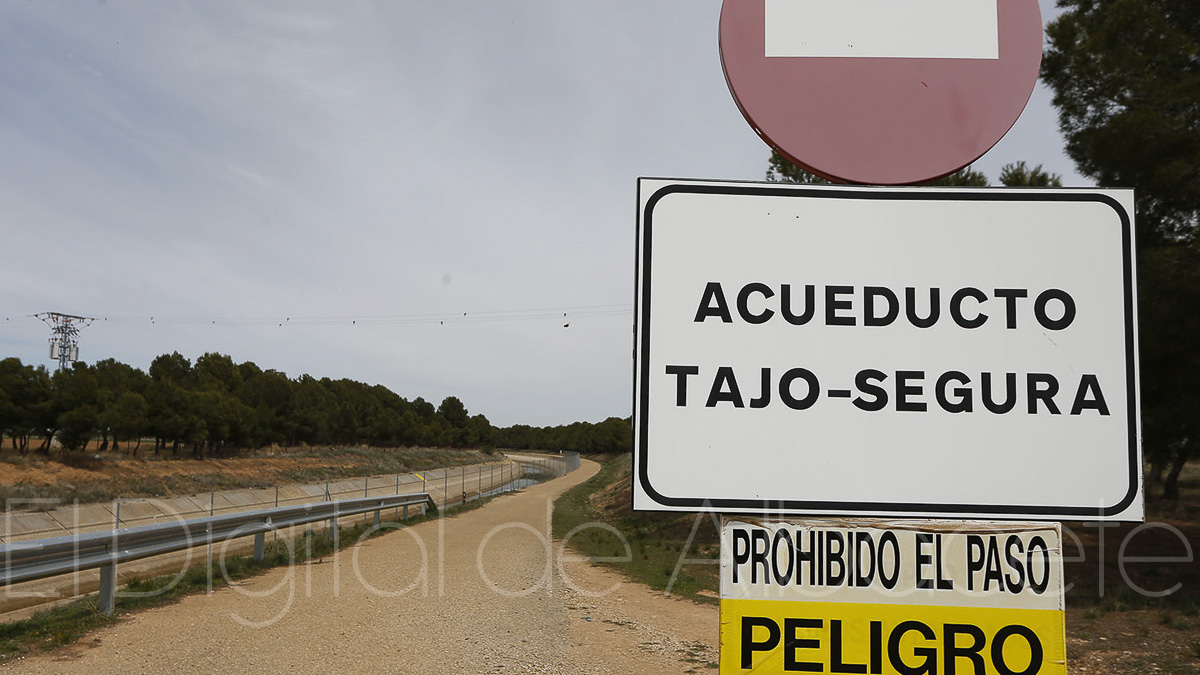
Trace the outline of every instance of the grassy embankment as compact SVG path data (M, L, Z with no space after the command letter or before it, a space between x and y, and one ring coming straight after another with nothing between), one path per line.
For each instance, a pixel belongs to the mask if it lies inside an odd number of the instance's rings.
M498 455L494 452L437 448L375 448L366 446L332 447L269 448L226 458L194 459L142 454L135 458L122 453L88 451L72 453L55 452L49 457L33 452L22 457L6 447L0 454L0 504L33 498L54 499L65 504L107 502L117 498L160 497L205 493L211 490L226 490L310 483L375 475L402 474L442 467L497 461Z
M621 533L620 538L608 530L594 527L583 529L571 537L570 544L582 554L595 559L621 559L605 564L624 573L634 580L665 591L701 602L716 603L719 567L715 564L686 561L693 560L716 561L719 551L717 527L713 516L681 513L632 512L631 507L631 455L623 455L603 462L601 470L596 476L563 494L556 503L553 516L555 538L564 538L572 529L590 522L606 523Z

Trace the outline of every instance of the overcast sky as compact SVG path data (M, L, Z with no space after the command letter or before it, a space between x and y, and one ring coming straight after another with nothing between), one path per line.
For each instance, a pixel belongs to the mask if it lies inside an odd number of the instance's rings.
M388 2L52 2L0 3L0 355L48 365L48 328L31 314L52 311L98 317L80 336L81 360L112 358L145 369L156 355L177 350L190 359L212 350L288 373L360 380L437 403L452 394L496 424L558 424L631 414L636 178L642 176L762 180L770 153L740 115L725 85L717 47L719 0L399 0ZM1065 185L1088 185L1065 156L1048 92L1040 87L1022 118L1002 142L975 165L995 180L1002 164L1023 159L1063 175ZM1042 0L1043 19L1052 18L1052 1Z

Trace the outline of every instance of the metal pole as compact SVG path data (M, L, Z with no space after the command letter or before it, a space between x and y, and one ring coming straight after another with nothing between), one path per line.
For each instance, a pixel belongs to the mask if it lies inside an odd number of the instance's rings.
M107 615L112 615L115 611L116 565L115 559L111 564L100 567L100 585L98 601L98 612ZM117 526L113 528L112 536L111 551L116 552L119 548L118 538L120 501L118 497L115 509Z
M98 600L98 611L103 614L108 615L112 615L115 610L116 564L114 563L109 565L105 565L100 568L100 588Z
M213 578L212 569L212 525L210 522L207 527L208 550L207 557L207 594L212 595L212 582Z
M335 501L334 516L330 522L331 526L333 550L336 553L338 549L339 537L338 506L338 502Z
M277 484L275 487L275 507L277 510L279 503L279 487ZM278 536L278 529L276 528L273 532L273 540L277 542Z
M212 533L212 526L210 522L207 527L207 594L212 595L212 549L213 545L211 533ZM215 507L215 491L210 489L210 518L214 515Z

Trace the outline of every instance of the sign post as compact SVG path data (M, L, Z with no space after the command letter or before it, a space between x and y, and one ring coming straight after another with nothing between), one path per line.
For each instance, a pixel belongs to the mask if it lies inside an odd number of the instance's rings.
M985 522L989 519L1141 521L1144 514L1140 438L1132 190L827 187L642 178L639 182L635 375L633 508L727 513L721 532L721 673L1066 673L1061 533L1058 524ZM731 94L753 130L788 161L839 183L909 186L953 173L979 158L1006 134L1022 112L1036 83L1043 51L1039 0L724 0L720 22L720 56ZM762 520L764 513L811 520Z

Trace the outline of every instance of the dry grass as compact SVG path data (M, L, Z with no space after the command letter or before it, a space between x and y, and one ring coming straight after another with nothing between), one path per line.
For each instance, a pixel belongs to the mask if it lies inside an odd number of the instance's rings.
M146 456L131 458L125 454L89 452L84 453L18 456L10 451L0 454L0 502L33 498L56 499L64 503L89 503L110 501L116 498L157 497L193 494L216 490L256 488L366 476L406 473L434 468L494 461L497 456L482 451L435 448L375 448L355 446L323 448L310 447L288 448L275 447L238 457L201 460Z

